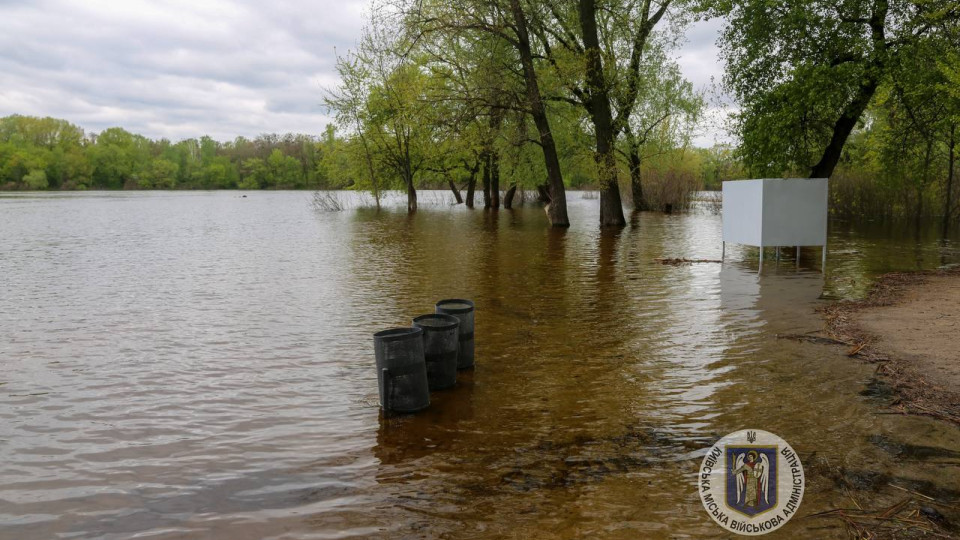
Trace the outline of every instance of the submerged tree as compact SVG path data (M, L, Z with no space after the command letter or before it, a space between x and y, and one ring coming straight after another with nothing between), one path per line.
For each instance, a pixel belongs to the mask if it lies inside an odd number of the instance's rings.
M335 112L339 125L354 130L361 143L367 166L371 190L379 206L381 186L379 179L381 171L400 182L407 194L407 206L409 213L417 210L416 178L424 165L432 135L430 123L423 121L422 95L424 91L425 77L420 65L404 52L408 45L384 10L373 12L356 51L345 57L338 58L337 67L342 80L338 90L328 91L324 102Z
M683 77L677 64L668 59L662 47L651 45L641 65L636 104L623 127L624 141L619 150L627 160L634 209L640 211L649 210L642 184L642 167L645 160L675 148L688 146L693 132L701 117L704 107L703 97L693 90L692 84Z
M568 94L558 98L582 108L590 123L594 138L594 153L601 193L600 222L602 226L621 226L625 224L619 186L619 164L617 158L617 141L631 130L630 122L639 100L651 97L640 92L645 83L643 67L658 25L667 20L668 11L677 0L579 0L575 3L558 0L548 0L541 3L535 28L544 55ZM670 30L677 32L679 25Z
M567 214L565 189L560 164L560 158L540 79L541 74L536 65L538 55L530 33L529 9L519 0L429 0L404 7L416 37L425 39L459 40L474 44L472 50L479 55L488 54L497 71L493 77L514 79L518 86L508 82L508 88L522 88L523 109L531 118L536 128L538 144L542 150L550 202L546 207L551 226L563 227L570 226ZM509 106L502 103L486 103L490 108L488 130L499 131L502 112L493 112ZM484 175L494 182L495 167L489 152L484 152L480 161L488 164ZM464 98L488 101L498 95L480 91L473 94L463 94Z

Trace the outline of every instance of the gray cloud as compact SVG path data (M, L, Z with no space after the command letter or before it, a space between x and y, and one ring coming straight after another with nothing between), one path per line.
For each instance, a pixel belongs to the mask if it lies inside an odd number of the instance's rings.
M716 143L729 143L731 139L724 129L727 114L733 109L731 99L722 92L720 86L723 74L723 66L719 56L719 49L716 43L723 25L723 19L695 22L687 30L685 43L677 53L676 59L685 77L692 82L695 88L704 94L708 106L701 124L693 139L695 146L708 147Z
M116 125L148 136L178 139L208 134L223 141L241 135L251 137L263 132L296 132L319 133L330 120L321 108L321 88L335 85L334 48L351 49L362 27L366 0L271 3L253 1L191 0L84 0L45 0L34 2L0 2L0 116L14 113L64 118L94 132Z
M207 134L221 141L268 132L320 133L330 119L321 106L323 88L337 85L333 51L351 49L360 33L368 0L262 2L254 0L60 0L0 1L0 115L23 114L64 118L93 132L117 125L153 138L166 137L175 140ZM720 25L711 22L695 24L688 33L688 42L678 53L678 60L688 78L701 90L720 75L714 43ZM720 135L709 130L696 139L697 144L709 144Z

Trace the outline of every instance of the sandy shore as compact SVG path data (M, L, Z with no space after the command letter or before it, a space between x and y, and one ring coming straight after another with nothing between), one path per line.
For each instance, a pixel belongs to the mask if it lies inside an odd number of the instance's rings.
M827 318L828 331L836 338L853 345L847 354L879 363L878 376L894 390L897 398L890 404L906 413L929 415L960 424L960 268L945 271L889 274L881 277L863 301L838 303L823 310Z

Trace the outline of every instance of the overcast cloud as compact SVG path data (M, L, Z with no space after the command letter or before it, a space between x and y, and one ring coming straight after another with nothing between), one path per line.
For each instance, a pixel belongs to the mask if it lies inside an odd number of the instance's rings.
M63 118L93 132L117 125L149 137L177 140L207 134L219 140L230 140L239 135L253 137L261 133L320 133L329 120L321 105L322 88L337 85L333 51L351 49L362 27L367 0L265 2L250 0L44 0L29 2L0 0L0 116L19 114ZM720 24L708 21L693 26L678 59L687 77L701 90L721 75L715 43ZM716 126L707 125L695 142L703 147L723 138Z

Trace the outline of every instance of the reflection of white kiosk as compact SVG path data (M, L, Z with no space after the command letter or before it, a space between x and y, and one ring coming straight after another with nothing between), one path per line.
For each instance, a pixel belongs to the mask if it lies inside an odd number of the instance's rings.
M822 257L822 270L825 270L828 197L828 180L824 178L811 179L766 179L727 181L722 183L722 227L724 256L726 242L760 247L759 268L763 263L763 247L770 246L781 246L796 246L798 261L801 246L823 246Z

